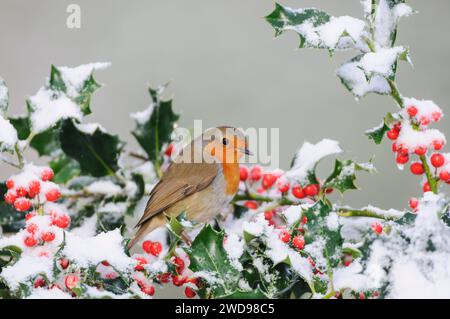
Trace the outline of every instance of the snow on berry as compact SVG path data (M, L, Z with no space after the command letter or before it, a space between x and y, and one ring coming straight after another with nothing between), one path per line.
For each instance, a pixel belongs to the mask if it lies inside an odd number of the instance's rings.
M404 102L407 108L400 113L405 117L409 116L419 118L417 119L425 118L429 120L432 120L436 122L440 120L443 114L442 109L438 106L432 101L428 100L420 100L413 98L404 98Z

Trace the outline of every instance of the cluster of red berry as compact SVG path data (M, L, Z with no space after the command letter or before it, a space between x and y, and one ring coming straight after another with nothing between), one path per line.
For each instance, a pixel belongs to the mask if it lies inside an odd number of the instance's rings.
M386 134L388 138L394 141L392 148L393 152L396 153L396 162L400 165L404 165L408 163L411 155L417 155L421 161L413 161L410 165L410 170L412 174L421 176L427 172L423 161L426 160L426 165L431 166L435 169L429 172L437 182L441 181L450 184L450 173L449 168L450 158L439 152L445 146L445 141L440 138L433 138L431 139L423 138L424 144L416 144L418 141L414 141L414 148L409 147L401 140L402 128L402 122L396 122ZM424 114L417 106L411 105L406 108L406 113L409 118L408 123L415 132L422 133L426 133L427 126L432 122L438 122L442 117L441 111L435 111L430 114ZM416 211L420 202L415 198L411 198L409 203L411 208ZM430 183L426 180L423 184L423 192L431 191Z
M6 181L6 186L8 190L4 196L5 202L13 206L17 211L24 212L28 211L31 208L32 204L31 200L36 199L37 202L43 202L44 200L51 202L55 202L60 198L61 194L57 185L51 182L54 174L50 168L45 168L39 169L39 174L35 174L38 168L34 168L32 173L26 171L16 176L12 177Z
M185 260L178 256L172 256L171 261L175 268L175 272L173 273L168 272L159 274L157 277L158 281L162 284L166 284L172 281L173 285L178 287L185 286L185 293L186 297L191 298L195 297L196 293L194 289L198 287L199 282L198 278L194 278L189 276L190 271L187 269ZM148 240L145 240L142 245L143 250L149 255L157 257L161 254L163 248L161 243ZM145 256L135 256L137 263L135 267L135 271L145 271L145 266L150 262ZM155 290L153 286L144 282L143 280L137 280L138 284L143 292L153 297ZM186 255L185 258L189 258Z

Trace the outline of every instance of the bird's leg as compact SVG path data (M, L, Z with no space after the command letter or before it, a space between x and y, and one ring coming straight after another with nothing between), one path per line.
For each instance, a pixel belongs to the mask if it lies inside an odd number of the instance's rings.
M184 242L189 246L191 246L192 242L192 240L189 236L185 231L182 231L180 235Z

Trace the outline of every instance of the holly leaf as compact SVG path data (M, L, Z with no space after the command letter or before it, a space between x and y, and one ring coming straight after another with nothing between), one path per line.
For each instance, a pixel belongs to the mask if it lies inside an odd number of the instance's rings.
M323 187L326 188L333 188L338 190L342 195L345 191L353 189L358 189L354 182L356 179L356 173L359 171L373 172L376 170L371 163L357 163L351 160L340 161L339 159L336 159L334 169L332 173L326 180Z
M0 115L6 114L8 108L9 100L9 93L8 89L4 80L0 77Z
M41 133L35 135L30 142L30 146L36 150L40 156L51 155L60 149L60 142L59 138L60 130L60 125L59 122L56 126L49 129Z
M81 173L98 177L109 175L113 175L119 169L118 160L124 145L116 135L112 135L106 132L99 126L94 128L81 125L69 119L64 121L61 127L60 136L61 148L68 157L77 161L80 165Z
M136 122L136 126L132 133L151 161L155 161L159 159L162 147L165 143L169 143L171 140L171 135L174 128L174 125L180 116L172 111L172 100L167 100L165 101L160 99L164 89L155 90L150 88L149 91L153 101L151 105L144 111L132 114L132 116Z
M388 113L381 124L376 127L373 128L366 131L365 133L368 137L370 139L374 141L377 145L381 144L382 141L385 135L390 129L390 125L396 120L394 116L390 113Z
M10 122L16 130L18 135L18 137L21 141L27 139L30 134L30 129L29 118L26 116L18 116L16 117L10 117L9 120Z
M190 269L195 272L198 271L203 271L211 273L217 280L213 282L208 283L211 294L216 298L225 297L236 292L240 273L236 268L234 268L228 257L227 253L223 247L224 233L223 231L219 232L215 231L210 225L206 225L195 239L190 248L186 250L189 256L191 262Z
M60 184L64 184L73 178L80 174L80 166L77 161L62 154L55 158L50 161L50 167L54 170L54 175L53 182Z

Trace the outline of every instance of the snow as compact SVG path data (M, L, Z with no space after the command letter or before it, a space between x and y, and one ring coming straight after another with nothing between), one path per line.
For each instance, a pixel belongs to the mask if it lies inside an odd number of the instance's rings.
M358 61L354 61L343 64L340 68L339 67L336 71L337 76L341 79L357 98L363 97L368 93L372 92L382 94L389 94L391 90L388 83L382 76L376 75L373 76L368 80L364 72L360 67L360 63Z
M319 27L317 31L322 42L328 47L335 48L343 35L347 34L351 37L354 42L357 42L361 37L363 33L365 25L364 21L352 17L346 16L342 16L340 17L331 17L329 22Z
M82 267L88 267L91 265L96 265L102 261L106 260L117 269L124 271L130 268L132 264L131 258L126 255L124 251L123 244L124 239L120 233L120 229L116 229L109 232L97 234L95 237L87 238L80 237L70 233L66 233L66 244L62 252L62 254L73 260Z
M376 13L375 20L375 41L382 47L391 47L391 35L396 25L396 21L392 11L388 4L388 0L379 0Z
M9 94L8 89L6 85L4 80L0 77L0 115L1 117L2 113L6 113L6 112L8 105Z
M99 123L87 123L85 124L75 124L76 128L80 131L86 134L91 135L92 135L98 130L105 133L106 131L106 129L102 127Z
M402 127L401 131L397 140L397 145L401 145L407 148L412 151L417 147L422 146L427 146L432 145L433 141L440 140L446 143L446 139L443 133L436 129L426 129L422 131L415 130L409 123L409 121L402 121Z
M40 133L54 126L61 120L71 118L81 121L83 116L79 106L66 95L43 88L41 88L36 95L30 97L29 99L32 111L30 118L33 132L36 133Z
M301 216L302 208L299 206L290 206L285 210L284 209L283 214L286 219L287 222L290 226L297 222L300 218Z
M422 117L426 117L430 119L432 119L433 113L437 113L441 114L441 118L443 116L443 112L441 108L434 103L433 101L429 100L419 100L415 98L409 98L405 97L404 99L405 109L403 109L401 113L404 118L408 118L410 116L407 112L408 107L413 106L418 110L417 115L415 116L418 120Z
M91 63L74 67L69 67L65 66L57 67L61 74L63 80L66 85L67 90L67 94L72 97L76 97L84 86L85 81L89 79L93 72L97 70L102 70L107 68L112 64L108 62L98 62L96 63Z
M5 150L10 150L14 149L14 147L18 140L17 132L9 120L5 119L0 115L0 151Z
M397 60L401 54L405 53L405 48L401 46L391 48L382 48L374 52L370 52L365 54L361 59L358 66L364 70L366 74L370 75L375 73L381 75L385 77L389 77L393 75L394 69L394 65Z
M153 112L154 108L154 104L150 104L145 110L133 113L130 114L130 117L134 119L138 124L143 125L149 120Z
M399 3L393 8L393 12L394 16L397 20L397 22L400 18L407 17L413 14L414 12L412 8L408 5L405 3Z
M116 184L111 181L105 181L99 180L101 181L96 181L86 187L85 186L85 191L91 194L96 194L111 197L118 195L122 193L122 188Z
M230 260L232 264L237 270L242 271L243 269L242 265L239 261L239 259L242 255L244 251L244 244L245 244L243 239L239 238L239 236L233 233L232 233L227 236L225 241L224 244L224 248L227 253Z
M28 255L25 254L13 265L7 267L3 269L1 273L1 277L12 290L15 290L19 288L19 284L28 280L32 279L40 274L45 274L49 279L53 279L53 259L45 257L41 257Z
M92 237L96 235L97 225L97 215L94 214L94 215L88 218L85 218L82 225L76 228L73 228L71 231L72 234L82 238L91 237Z
M405 213L405 212L394 209L391 209L393 208L387 210L381 209L377 207L370 205L369 205L365 207L360 210L366 210L388 218L393 218L398 219L402 217Z
M305 142L296 155L293 165L290 170L286 172L286 176L300 181L307 181L308 172L312 170L317 163L319 161L323 158L330 155L338 154L342 152L338 142L333 140L328 139L324 139L316 144Z
M353 261L348 267L339 268L333 271L333 284L335 289L339 290L347 288L351 289L357 292L365 291L367 289L367 285L366 276L361 273L363 269L362 265L358 262Z
M325 220L327 228L332 231L337 231L339 227L339 217L336 213L332 212L326 217L326 220Z

